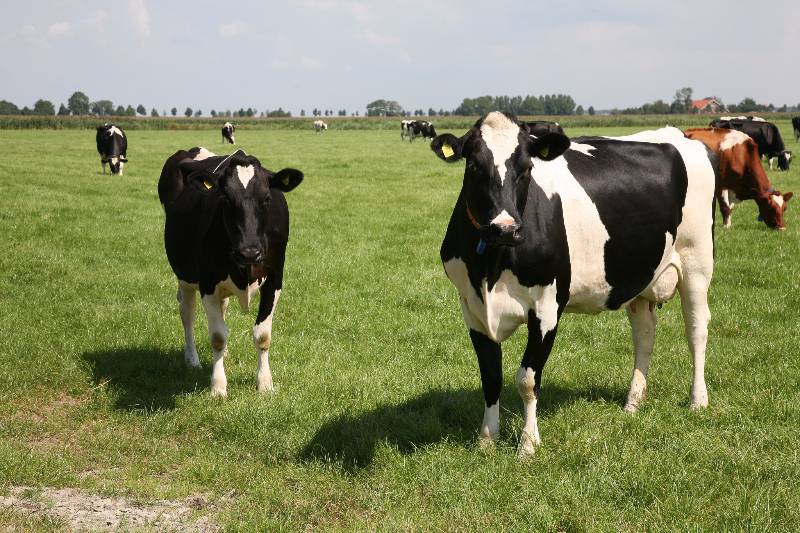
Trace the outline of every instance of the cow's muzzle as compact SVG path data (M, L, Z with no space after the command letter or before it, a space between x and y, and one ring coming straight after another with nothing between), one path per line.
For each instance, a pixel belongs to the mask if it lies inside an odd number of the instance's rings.
M480 231L481 239L490 245L497 246L516 246L523 242L524 238L520 230L521 228L519 224L507 224L501 225L495 224L492 224L481 227Z
M240 248L234 252L233 256L235 261L239 264L243 266L259 264L263 261L264 257L263 251L260 248L251 246Z

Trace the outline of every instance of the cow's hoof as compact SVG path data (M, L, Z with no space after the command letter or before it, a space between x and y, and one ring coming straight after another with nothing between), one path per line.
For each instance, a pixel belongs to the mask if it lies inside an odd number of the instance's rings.
M478 439L478 446L481 451L488 452L494 451L496 448L496 442L492 437L481 435Z
M542 443L539 438L526 432L522 433L517 451L517 455L518 459L524 461L532 458L535 453L535 447Z
M257 384L257 391L261 393L270 393L275 392L275 388L271 379L264 380L263 381L259 380Z
M708 397L696 400L692 400L690 407L691 410L699 410L706 409L708 406L708 400L707 398Z
M623 410L624 412L634 414L638 412L639 408L639 407L638 403L628 402L624 406Z
M188 367L197 369L202 367L197 353L191 354L185 354L185 363Z
M215 398L226 398L227 396L227 390L226 386L212 386L211 391L211 396Z

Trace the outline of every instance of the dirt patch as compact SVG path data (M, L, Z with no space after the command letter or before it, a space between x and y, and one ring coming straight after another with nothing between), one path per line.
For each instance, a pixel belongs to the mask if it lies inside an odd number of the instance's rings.
M61 520L70 531L103 531L149 529L161 531L183 531L204 533L218 531L219 527L210 516L215 510L213 505L205 495L193 495L181 500L158 500L146 502L122 497L105 497L69 488L62 489L46 488L15 487L9 490L9 496L0 496L0 507L8 508L20 514L39 515L45 514Z

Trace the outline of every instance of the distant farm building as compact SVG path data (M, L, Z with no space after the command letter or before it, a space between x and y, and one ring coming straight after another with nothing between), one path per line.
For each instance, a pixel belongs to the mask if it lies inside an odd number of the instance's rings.
M692 100L691 103L690 111L694 113L717 113L724 110L723 104L713 97L709 97L698 100Z

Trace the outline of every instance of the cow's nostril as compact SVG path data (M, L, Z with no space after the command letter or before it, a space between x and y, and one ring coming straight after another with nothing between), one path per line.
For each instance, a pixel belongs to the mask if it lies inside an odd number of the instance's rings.
M261 259L262 254L259 248L255 247L247 247L241 248L238 252L239 256L245 261L250 263L257 262Z

